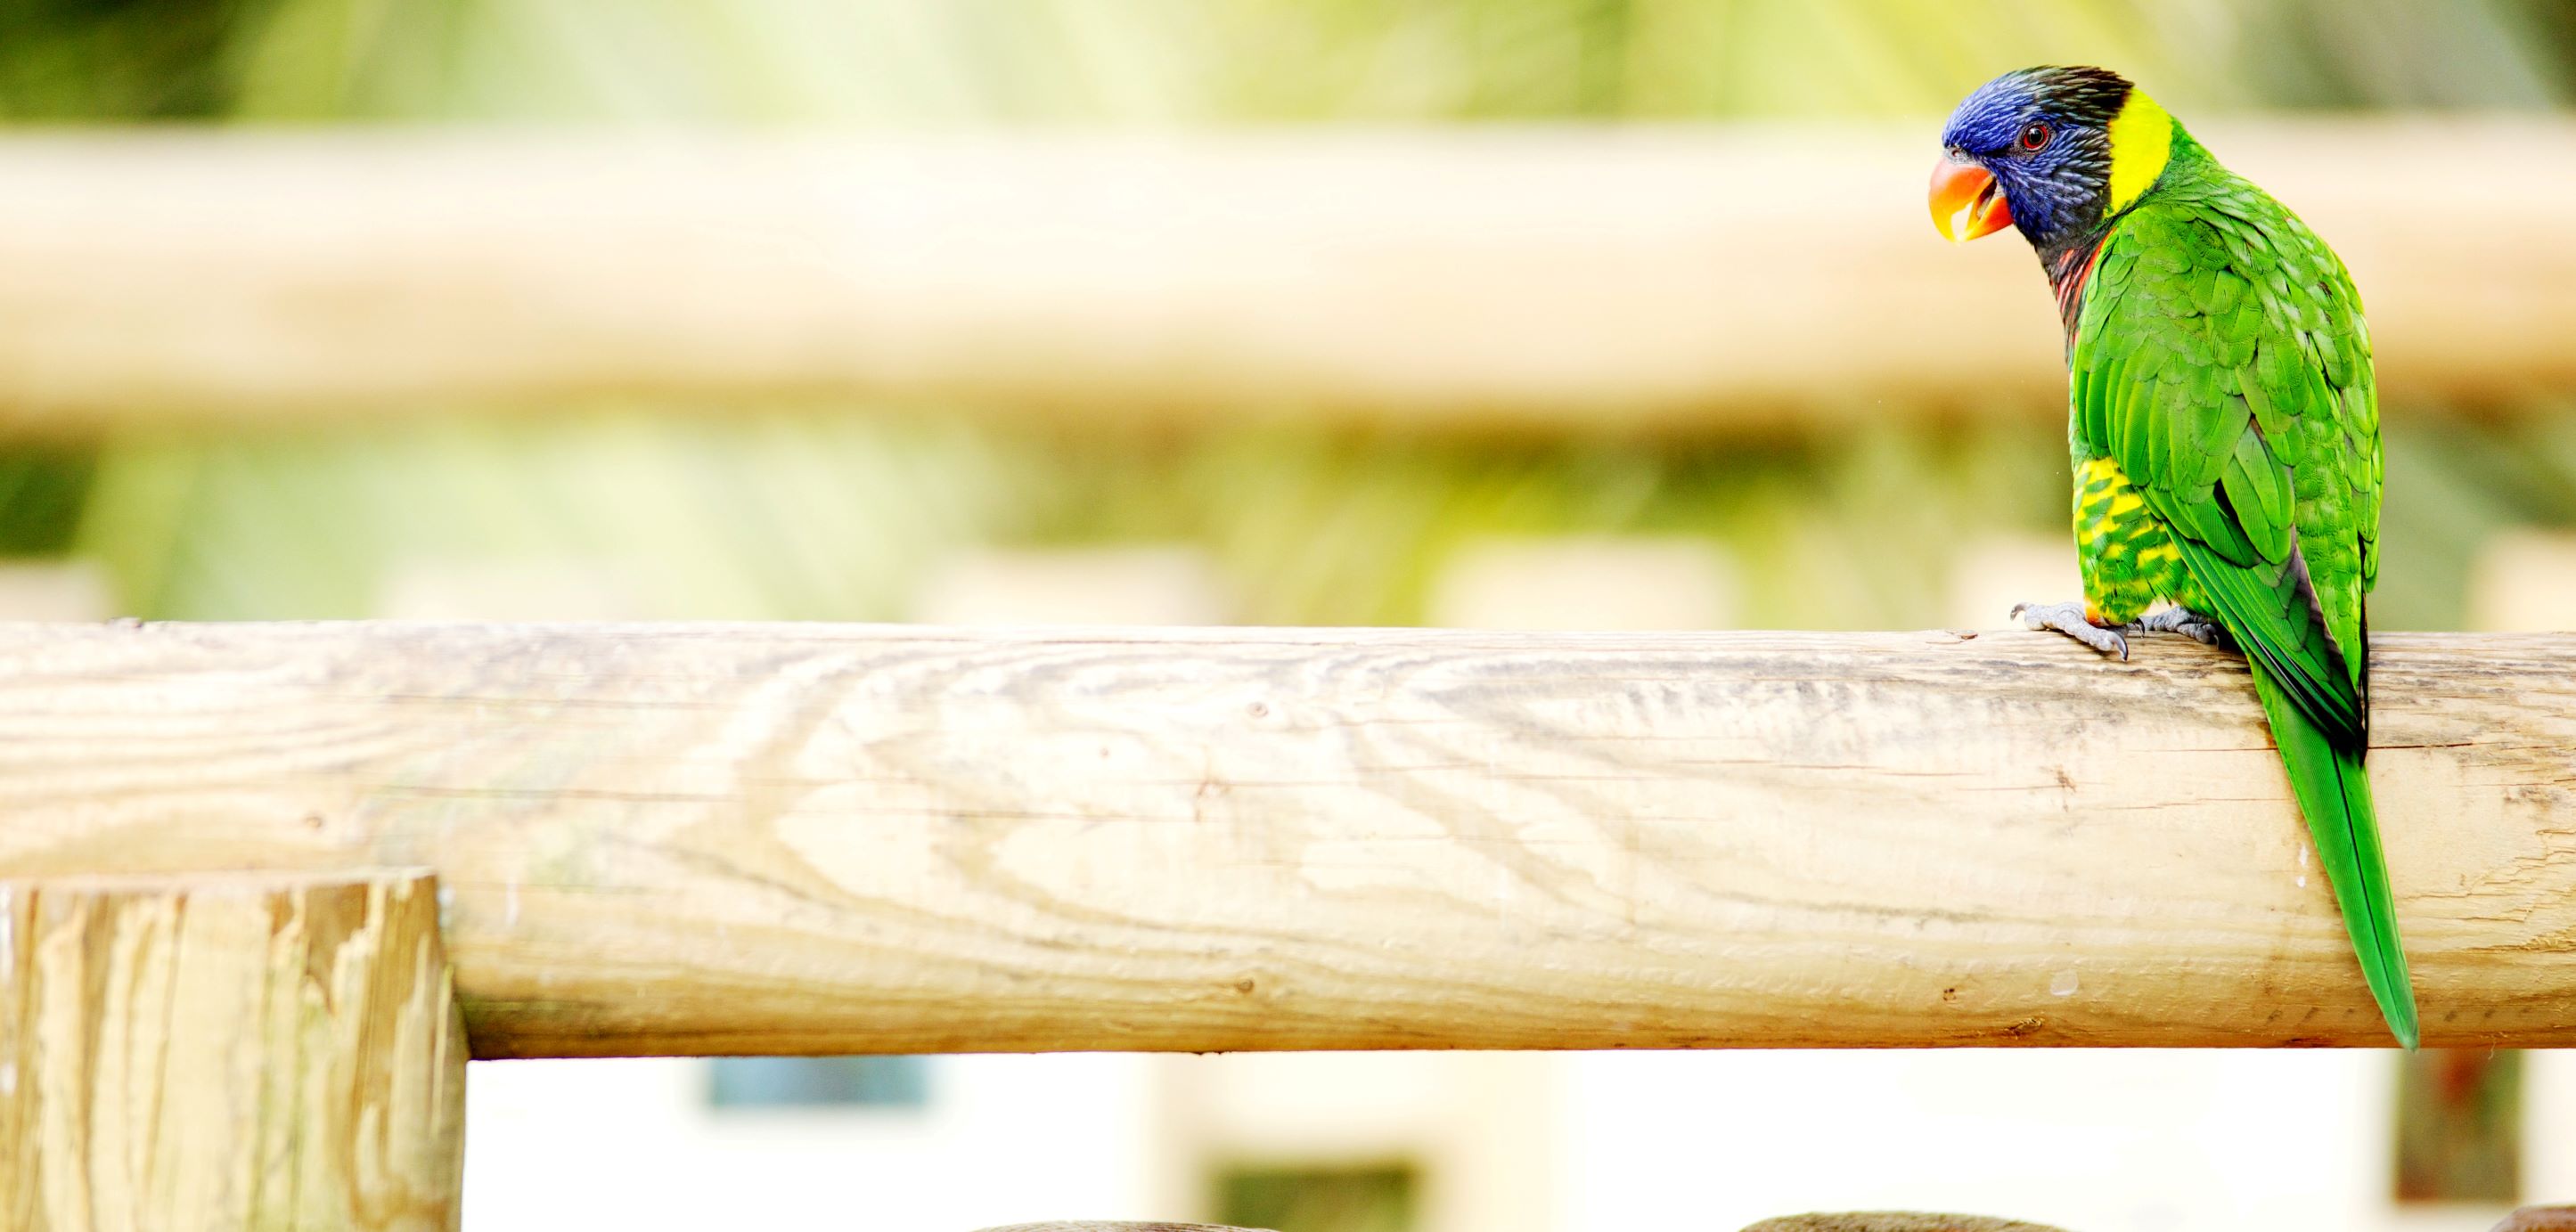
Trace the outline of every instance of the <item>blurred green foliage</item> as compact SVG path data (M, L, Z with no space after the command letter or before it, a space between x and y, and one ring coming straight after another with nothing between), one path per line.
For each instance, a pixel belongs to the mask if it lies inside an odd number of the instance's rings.
M89 451L77 448L19 445L0 451L0 557L57 555L69 547L89 492L95 459Z
M807 123L1424 121L1587 118L1838 117L1930 114L2001 68L2085 60L2122 66L2176 107L2543 107L2567 104L2576 74L2576 4L2552 0L1986 0L320 0L0 0L0 115L45 121L206 118Z
M1407 1232L1415 1226L1418 1186L1414 1168L1401 1166L1338 1168L1240 1168L1223 1170L1216 1179L1216 1219L1230 1227L1270 1229L1280 1232Z
M220 115L232 102L231 56L257 29L269 6L266 0L0 0L0 113L13 118L48 120L168 119Z
M639 583L638 615L891 619L940 555L966 545L1151 540L1204 544L1259 622L1399 623L1420 619L1426 582L1456 544L1477 534L1641 531L1705 535L1728 546L1743 570L1747 624L1835 628L1939 623L1953 546L1985 531L2064 532L2063 429L2050 421L1931 422L1909 414L1835 420L1807 437L1661 441L1407 438L1253 425L1178 439L1139 433L1101 438L975 425L930 406L887 417L824 409L632 407L220 437L139 433L89 451L12 447L0 456L0 555L77 551L106 561L130 611L172 618L355 616L376 611L392 571L426 561L603 561ZM0 110L24 120L432 121L899 125L1910 116L1930 118L1991 72L2029 62L2088 60L2122 65L2180 110L2294 106L2561 106L2576 78L2576 5L2528 0L2249 0L865 0L0 0ZM2576 522L2576 419L2548 413L2432 421L2392 406L2382 628L2455 625L2471 549L2498 525Z
M2064 531L2065 447L2048 426L2022 423L1862 425L1797 439L1492 441L1389 438L1312 429L1250 429L1176 438L992 430L918 414L891 419L780 409L727 416L588 413L541 421L466 419L249 439L198 436L125 439L103 453L73 547L105 563L135 613L188 620L368 616L402 568L472 562L600 565L636 582L633 616L651 618L904 619L916 584L948 553L974 545L1176 541L1206 547L1251 622L1286 624L1406 624L1422 619L1426 583L1456 547L1477 536L1564 533L1692 534L1727 547L1748 583L1738 619L1753 627L1882 628L1942 624L1955 549L1983 534ZM2385 569L2373 623L2391 629L2457 627L2473 549L2499 526L2576 523L2576 413L2539 413L2486 421L2400 419L2391 425Z
M2174 106L2543 106L2565 101L2576 39L2567 4L2535 0L2240 0L997 0L463 0L399 5L379 0L277 0L277 11L242 33L240 112L259 117L923 123L1003 121L1440 121L1505 118L1913 115L1944 108L1968 87L2008 67L2070 59L2127 66Z

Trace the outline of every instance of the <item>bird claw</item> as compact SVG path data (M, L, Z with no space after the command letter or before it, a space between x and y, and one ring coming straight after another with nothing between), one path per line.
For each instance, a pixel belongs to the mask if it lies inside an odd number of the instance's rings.
M2125 662L2129 657L2128 643L2119 630L2098 626L2089 621L2082 603L2066 602L2055 604L2021 603L2012 608L2011 616L2031 630L2059 632L2106 656L2115 655Z
M2134 632L2174 632L2209 646L2224 646L2228 644L2225 628L2211 617L2179 607L2171 607L2152 612L2125 628Z

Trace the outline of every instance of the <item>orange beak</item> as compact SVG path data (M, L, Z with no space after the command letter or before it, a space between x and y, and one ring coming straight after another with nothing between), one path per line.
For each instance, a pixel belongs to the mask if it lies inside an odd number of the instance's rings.
M1963 243L1999 231L2013 222L2000 187L1990 172L1974 162L1955 160L1946 156L1935 167L1929 187L1930 211L1937 230L1955 243Z

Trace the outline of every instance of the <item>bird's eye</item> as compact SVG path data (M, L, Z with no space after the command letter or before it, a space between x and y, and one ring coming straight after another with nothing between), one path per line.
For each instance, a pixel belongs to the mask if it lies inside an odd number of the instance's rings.
M2034 121L2025 127L2018 136L2018 143L2021 149L2035 152L2045 147L2053 136L2053 130L2045 121Z

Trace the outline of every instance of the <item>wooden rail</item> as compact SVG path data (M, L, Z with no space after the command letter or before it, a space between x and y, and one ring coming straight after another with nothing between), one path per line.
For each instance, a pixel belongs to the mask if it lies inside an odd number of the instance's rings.
M2028 250L2010 237L1958 251L1936 238L1922 205L1936 122L1895 127L1275 133L1198 137L598 138L396 134L11 137L0 157L0 431L82 432L137 415L234 421L490 402L548 405L570 396L865 396L914 405L1006 407L1100 422L1277 413L1404 425L1697 428L1793 415L2055 409L2063 387L2053 308ZM2501 395L2576 379L2576 244L2562 223L2576 192L2576 121L2208 123L2214 148L2302 211L2345 254L2364 288L2387 389L2398 398ZM2473 184L2426 169L2477 167Z
M2384 1041L2235 658L2159 637L2125 666L2038 633L1568 635L1306 630L978 632L902 627L305 624L0 627L0 877L399 865L438 873L456 985L476 1056L841 1051L1779 1046L2376 1044ZM2576 637L2385 635L2377 644L2374 772L2429 1045L2569 1045L2576 1030Z

